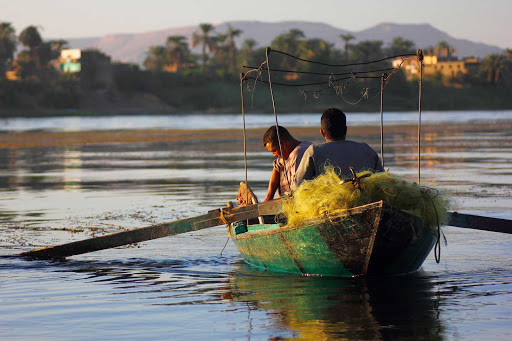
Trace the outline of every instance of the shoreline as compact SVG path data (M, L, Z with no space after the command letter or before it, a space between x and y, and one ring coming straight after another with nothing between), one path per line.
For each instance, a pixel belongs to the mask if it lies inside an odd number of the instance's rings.
M241 108L222 108L207 110L191 110L183 111L164 109L166 110L146 110L137 108L135 109L122 109L99 111L90 111L82 109L42 109L38 110L6 109L0 109L0 119L25 118L41 118L64 117L103 117L126 116L172 116L195 115L208 115L241 114ZM497 109L493 108L485 109L462 109L431 110L429 109L422 110L423 113L434 112L471 112L492 111L496 112L505 111L512 111L512 108L505 108ZM278 115L311 114L317 113L321 114L322 110L316 110L301 111L293 110L280 110ZM379 114L380 110L354 110L354 108L348 108L351 110L343 109L348 114ZM417 109L404 109L400 110L390 110L384 111L384 116L387 113L408 113L417 112ZM249 115L254 114L273 114L273 110L260 110L256 111L252 110L245 113Z
M241 129L226 129L138 129L120 130L105 130L99 131L95 130L70 132L11 132L0 135L0 149L39 147L48 146L70 146L137 143L176 142L204 143L213 140L225 140L232 141L243 140L243 134ZM512 130L512 121L491 123L443 123L442 128L443 132L470 131L483 130L508 131ZM307 127L294 127L289 129L294 136L311 139L320 139L319 126L309 126ZM380 134L380 125L370 125L366 126L348 126L348 138L355 135ZM417 134L417 125L408 124L406 125L385 125L383 134L401 132L405 134ZM247 139L260 139L267 128L248 128L246 132ZM438 133L441 125L437 124L422 123L422 134Z

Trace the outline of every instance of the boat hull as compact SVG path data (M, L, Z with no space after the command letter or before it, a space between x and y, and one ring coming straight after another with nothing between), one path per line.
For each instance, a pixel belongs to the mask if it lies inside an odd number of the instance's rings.
M349 277L360 275L397 275L411 272L419 269L435 243L436 238L431 229L423 224L420 219L381 202L377 202L348 210L343 216L309 220L301 227L281 226L274 224L260 224L245 226L231 224L230 231L235 245L249 264L272 271L309 275Z

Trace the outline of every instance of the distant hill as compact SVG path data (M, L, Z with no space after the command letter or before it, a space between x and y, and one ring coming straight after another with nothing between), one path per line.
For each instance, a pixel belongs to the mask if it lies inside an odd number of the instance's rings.
M394 38L399 36L415 42L417 48L424 48L437 45L441 41L445 41L451 46L457 48L459 58L474 56L472 57L482 58L490 54L499 54L503 52L501 48L487 44L474 42L464 39L457 39L444 32L437 29L429 24L403 24L383 23L375 26L352 34L357 37L357 41L366 40L381 40L388 44Z
M395 37L401 37L415 42L417 48L424 48L435 45L441 41L445 41L452 46L458 48L458 54L461 58L471 56L482 58L490 54L496 54L504 52L500 47L452 37L448 34L435 28L429 24L405 24L383 23L361 31L350 31L337 28L327 24L301 21L290 21L274 23L270 23L255 21L233 21L220 24L215 27L217 32L226 32L228 25L242 30L244 32L236 40L237 45L249 38L253 39L258 42L258 46L268 46L277 35L285 33L294 28L302 30L308 38L320 38L333 43L337 48L342 48L343 42L339 36L348 33L352 34L355 38L352 43L367 40L379 40L388 45ZM165 45L166 38L171 35L182 35L191 39L193 32L198 30L198 26L186 26L142 33L126 34L111 34L101 37L68 39L70 48L96 48L111 56L114 60L129 63L142 64L150 45Z

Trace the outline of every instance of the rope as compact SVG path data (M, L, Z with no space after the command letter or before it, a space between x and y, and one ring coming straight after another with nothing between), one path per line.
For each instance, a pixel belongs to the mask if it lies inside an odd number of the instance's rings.
M325 73L317 72L305 71L293 70L275 69L271 69L271 71L276 72L280 72L293 73L302 74L323 75L333 75L337 76L348 75L355 73L372 73L386 71L392 70L395 68L384 68L386 69L381 69L365 71L343 72L345 73ZM261 66L259 68L251 66L243 66L243 68L245 68L253 70L260 70ZM268 70L265 68L261 69L264 70Z
M276 50L271 50L274 52L279 53L298 60L315 64L334 67L343 67L359 65L366 65L376 63L387 60L400 57L405 57L414 56L417 54L405 54L392 56L372 61L366 62L353 63L345 64L332 64L314 61L309 60L305 59L289 54L288 53Z
M245 82L245 79L253 79L251 78L247 78L247 74L249 74L255 72L257 73L257 75L255 79L254 84L252 91L251 100L252 107L254 107L254 95L257 81L260 76L261 78L261 71L266 63L266 61L265 61L260 64L259 68L256 68L251 70L245 73L244 80ZM251 91L251 90L248 85L248 90Z
M221 210L220 215L219 217L223 224L225 224L227 229L228 229L228 238L231 237L230 224L227 220L224 214L224 212L225 211Z
M435 212L437 225L437 240L434 247L434 254L436 262L437 263L439 264L441 259L441 242L440 244L441 231L440 227L439 220L438 212L433 199L437 197L440 193L438 191L432 188L431 189L436 191L436 195L430 198Z
M436 193L434 196L430 197L431 202L435 213L437 225L437 238L436 242L434 246L434 254L436 262L436 263L440 263L441 257L441 235L443 235L445 243L445 247L447 245L447 241L445 236L444 235L441 230L439 219L439 216L434 200L439 194L439 192L437 189L424 186L421 187L423 188L427 188Z
M364 88L361 97L355 101L351 101L346 98L343 93L342 88L346 88L353 79L377 79L382 77L374 76L361 76L357 73L369 73L381 71L393 70L386 78L385 87L394 74L400 70L405 62L413 59L417 60L417 55L409 54L405 55L400 55L383 58L386 59L409 56L409 57L403 59L397 67L367 71L348 72L336 74L332 73L318 73L294 70L270 69L271 71L286 72L294 72L298 73L327 75L331 76L328 81L296 84L273 82L273 85L277 85L293 87L307 87L316 85L329 84L321 89L307 90L299 90L306 100L308 94L312 94L316 99L321 95L339 96L346 104L355 105L366 99L367 102L372 100L382 93L382 89L370 98L368 98L370 88ZM261 70L265 70L268 71L268 64L265 68L266 60L258 68L250 66L243 66L247 68L253 68L246 73L258 72L261 76ZM254 90L257 82L268 83L267 81L258 78L246 77L249 79L254 80ZM350 77L345 77L332 81L332 78L336 75L350 75ZM323 92L332 88L334 88L335 92L334 94L320 94ZM341 85L337 85L337 82L343 81L347 80L349 81Z
M413 59L414 58L407 58L403 60L402 61L396 68L392 68L393 72L390 73L386 78L385 87L394 74L400 70L405 61ZM316 93L321 92L327 90L331 88L331 86L329 86L318 90L304 91L302 92L305 93ZM357 74L355 73L350 73L354 76L352 77L348 77L339 79L338 81L340 81L348 79L353 80L351 79L364 78L361 76L357 76ZM343 85L345 86L347 85L351 82L348 82ZM331 84L331 80L329 80L329 84ZM375 78L382 78L380 77L372 77ZM332 76L335 74L328 74ZM376 97L375 95L372 99ZM389 70L387 69L382 69L385 70Z
M318 82L310 83L296 84L284 83L274 82L271 84L293 87L305 86L318 85L325 84L329 84L332 82L329 80L327 81ZM350 79L379 79L382 77L380 76L358 76L354 74L354 76L350 77L348 77L340 78L339 81ZM262 80L256 79L258 78L246 77L249 79L255 80L265 84L270 84L270 82Z
M222 254L225 249L230 238L229 235L225 244L220 253L221 258L222 256Z
M437 239L436 243L434 247L434 252L436 263L440 263L441 257L441 245L440 241L441 233L439 221L438 214L436 207L433 201L432 202L433 206L435 211L437 224Z
M352 175L352 179L348 180L343 180L339 183L342 184L347 182L351 182L354 185L355 189L361 189L361 184L360 184L362 179L366 178L371 176L371 173L364 174L358 177L353 167L349 167L350 172L351 170Z
M307 101L307 95L312 94L315 98L319 98L320 95L326 96L324 95L339 96L346 104L355 105L366 99L366 102L371 101L376 98L379 94L382 95L382 89L377 93L369 98L369 92L370 88L364 88L361 97L355 101L351 101L346 98L345 97L342 89L346 88L354 79L381 79L382 76L361 76L357 73L362 73L364 74L381 71L393 70L385 79L384 88L388 84L393 75L400 70L405 62L413 59L417 60L417 55L411 55L406 56L413 56L416 58L410 57L404 58L398 66L394 68L390 68L367 71L348 72L336 74L332 73L318 73L294 70L270 69L271 71L305 73L325 75L330 75L329 80L320 82L296 84L273 82L273 85L277 85L293 87L307 87L316 85L329 84L321 89L308 90L298 89ZM266 60L258 68L250 66L243 66L247 68L253 68L246 73L258 72L261 76L261 70L265 70L268 71L268 64L265 68ZM254 89L257 82L267 83L269 82L259 78L247 77L249 79L254 80ZM335 75L350 75L350 77L345 77L332 81ZM335 92L334 94L320 94L323 92L332 88L333 88ZM349 80L345 83L338 86L338 82L344 81ZM389 58L394 58L398 56L386 57Z
M283 169L287 183L289 191L291 191L291 187L289 178L287 172L286 168L286 164L283 153L281 140L280 137L278 126L278 121L276 111L275 99L274 97L271 78L271 74L270 72L271 68L269 62L269 55L272 50L271 50L269 46L266 50L266 61L268 76L268 81L271 97L275 122L276 130L281 157L283 161Z

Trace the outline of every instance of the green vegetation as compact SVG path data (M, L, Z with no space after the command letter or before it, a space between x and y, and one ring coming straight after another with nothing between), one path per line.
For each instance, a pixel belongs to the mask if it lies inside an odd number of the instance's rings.
M4 115L40 113L50 110L73 109L75 113L126 113L123 108L131 108L130 113L144 112L173 113L197 111L220 112L240 112L240 71L248 74L244 86L246 110L272 111L265 67L259 72L250 70L260 67L265 60L266 47L257 47L255 40L247 39L237 48L234 41L243 31L229 26L226 33L216 33L212 24L202 23L189 42L185 36L169 36L164 45L149 47L143 69L134 64L110 63L110 58L98 51L82 51L82 69L80 73L64 73L60 71L58 58L61 50L68 43L64 40L44 41L37 27L29 26L17 36L10 23L0 22L0 110ZM417 54L414 42L398 37L386 46L380 41L363 41L351 43L355 38L349 34L340 36L344 49L338 49L331 43L318 38L308 39L299 29L293 29L276 37L271 44L272 50L285 52L298 58L320 62L325 65L305 62L280 53L271 52L272 81L278 110L282 112L309 112L322 110L327 106L340 106L349 111L378 111L380 107L380 77L385 72L391 75L385 86L384 96L385 110L417 110L418 79L405 74L403 69L393 71L390 59L368 65L355 65L348 67L331 67L324 64L350 64L374 61L390 56ZM501 55L491 55L478 62L472 72L460 72L448 79L440 73L424 75L423 108L429 110L512 109L512 50L508 49ZM450 47L443 41L435 47L426 47L429 51L444 48L451 52ZM26 48L15 55L18 40ZM200 47L200 54L193 53L190 47ZM69 110L63 110L60 114L69 114ZM372 78L358 78L361 74Z

